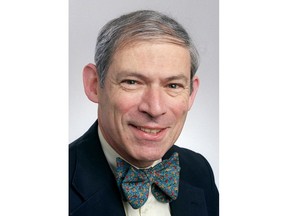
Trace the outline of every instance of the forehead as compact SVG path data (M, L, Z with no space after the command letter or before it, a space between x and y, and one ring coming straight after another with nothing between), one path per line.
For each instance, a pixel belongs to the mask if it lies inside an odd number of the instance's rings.
M148 74L163 73L165 70L165 73L190 73L190 54L188 49L184 47L177 44L164 42L140 42L136 43L130 44L116 51L113 57L109 70L116 72L125 71L144 72Z

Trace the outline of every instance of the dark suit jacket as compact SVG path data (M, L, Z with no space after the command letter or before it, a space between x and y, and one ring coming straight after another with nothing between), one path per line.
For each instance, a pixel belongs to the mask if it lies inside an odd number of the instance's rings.
M125 216L123 205L121 200L121 196L118 190L114 176L109 166L104 154L99 140L97 128L97 122L81 137L69 145L69 214L75 216ZM219 215L218 191L215 184L212 170L206 159L199 154L194 152L174 145L165 155L163 159L168 158L175 152L179 152L179 162L181 167L180 176L179 191L178 198L170 203L171 213L172 216L215 216Z

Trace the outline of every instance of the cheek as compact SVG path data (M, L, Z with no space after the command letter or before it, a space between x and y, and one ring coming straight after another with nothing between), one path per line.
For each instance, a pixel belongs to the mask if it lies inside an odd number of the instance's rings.
M174 114L179 117L184 116L186 116L188 111L189 111L190 107L190 102L188 98L187 97L183 97L180 99L179 97L177 101L176 99L172 104L170 104L171 109L172 109Z
M136 97L130 97L129 95L125 94L118 93L120 94L116 95L115 96L113 99L113 106L117 109L122 112L124 112L128 111L131 107L135 106L136 102Z
M105 107L108 108L105 110L110 110L110 111L109 115L113 115L116 121L123 120L127 114L135 110L135 107L137 107L137 103L136 98L132 98L124 94L118 93L119 94L114 94L113 97L108 98L109 102L105 101L103 102L109 104Z
M178 101L178 103L174 105L173 110L171 107L172 114L173 112L173 116L175 123L174 121L175 126L175 130L177 131L175 135L178 137L182 129L186 119L187 114L189 109L188 110L188 105L187 100L183 100L182 102Z

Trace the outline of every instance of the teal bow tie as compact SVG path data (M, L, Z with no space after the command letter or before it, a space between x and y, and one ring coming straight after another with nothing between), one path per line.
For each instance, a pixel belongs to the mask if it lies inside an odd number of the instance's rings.
M116 176L117 184L123 196L124 200L129 202L131 206L135 209L137 209L144 205L148 198L150 184L151 186L151 191L154 196L158 201L166 203L176 200L178 194L179 178L179 173L180 169L179 162L178 153L175 152L169 159L164 160L160 163L153 167L146 169L138 169L132 166L123 160L119 158L116 159L117 165Z

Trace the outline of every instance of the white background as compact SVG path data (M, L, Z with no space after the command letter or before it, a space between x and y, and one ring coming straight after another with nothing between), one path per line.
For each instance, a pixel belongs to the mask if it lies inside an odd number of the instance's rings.
M172 16L184 26L190 34L195 43L198 48L200 55L200 66L197 73L200 79L200 88L191 111L189 113L183 132L177 142L178 145L195 151L200 153L206 157L212 166L215 176L216 184L218 185L219 135L218 124L219 126L219 97L218 93L219 87L219 51L218 46L219 42L218 9L218 0L195 0L191 1L183 0L178 1L170 0L166 1L160 0L146 1L124 0L120 1L110 0L70 0L69 51L69 134L70 142L82 135L94 122L97 117L96 104L89 101L84 92L82 81L82 70L85 65L93 61L97 35L101 27L109 21L125 13L141 9L148 9L157 10Z
M68 117L68 2L56 0L45 1L33 0L0 1L0 100L0 168L1 172L0 185L0 199L1 203L0 214L5 216L26 215L35 216L68 215L68 130L69 126ZM219 177L220 193L220 216L288 215L287 198L288 191L287 160L288 129L287 80L288 65L287 60L288 41L287 22L287 1L277 0L272 1L254 0L220 0L220 122L220 173Z

